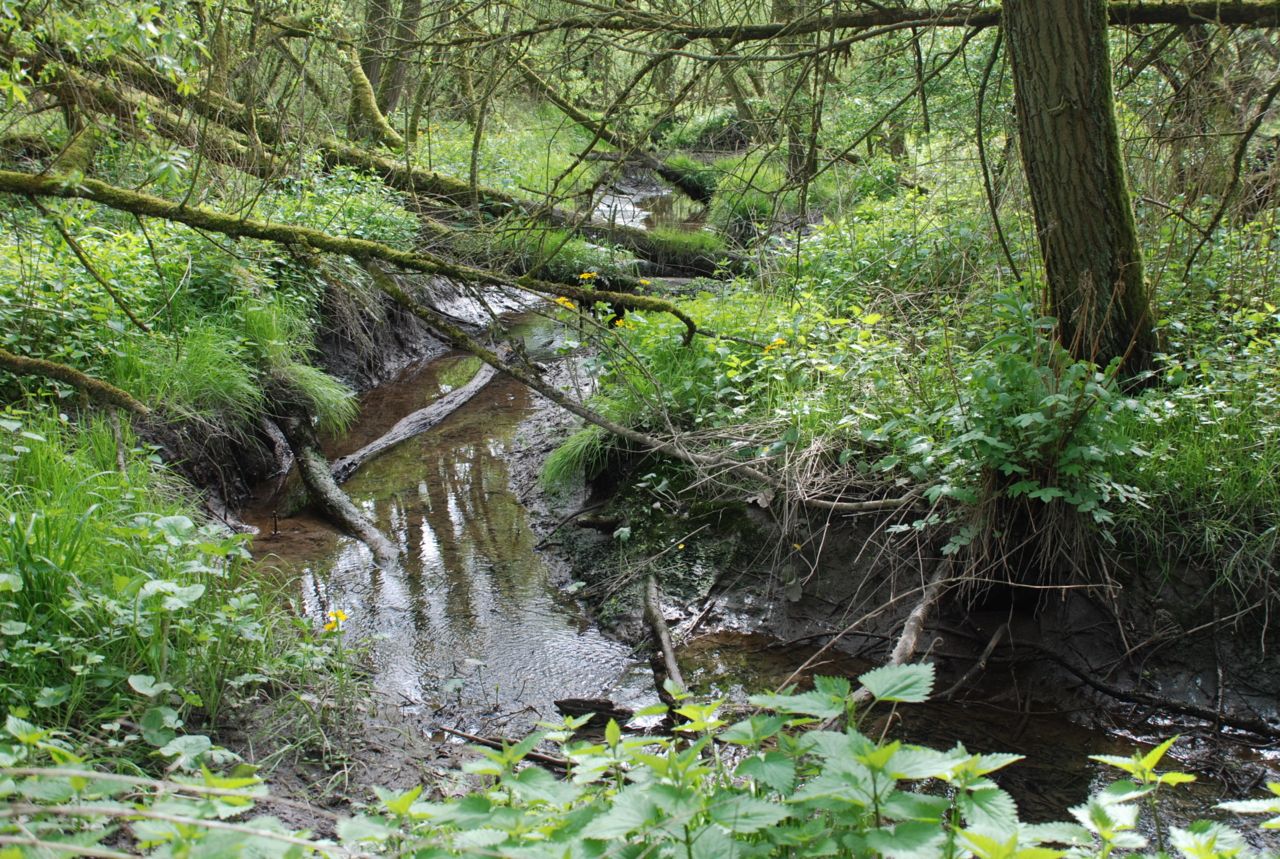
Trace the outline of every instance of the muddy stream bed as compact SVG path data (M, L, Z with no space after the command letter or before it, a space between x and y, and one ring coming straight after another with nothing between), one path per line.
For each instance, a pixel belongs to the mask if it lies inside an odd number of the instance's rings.
M270 500L247 518L261 529L252 551L297 583L306 613L318 626L330 610L346 611L345 641L364 650L374 690L426 734L436 735L441 725L474 733L516 736L543 720L560 721L552 701L572 697L602 697L634 709L657 701L647 655L604 633L566 587L571 578L561 561L538 550L529 514L511 487L511 463L532 434L549 432L532 393L501 375L443 423L366 464L343 488L403 551L403 563L395 570L379 570L367 549L307 511L273 522ZM1126 754L1177 730L1157 715L1144 721L1140 732L1087 726L1067 713L1042 705L1023 710L992 704L955 703L903 708L889 731L906 740L947 747L960 740L972 751L1026 754L1029 759L1004 771L1001 780L1029 820L1055 819L1118 774L1087 759L1090 754ZM816 652L811 646L780 647L767 634L704 627L680 648L680 661L695 691L742 702L747 694L774 688ZM1180 762L1198 769L1200 781L1167 796L1172 819L1211 815L1214 802L1259 795L1261 778L1276 779L1280 764L1274 754L1207 731L1178 744ZM325 451L332 458L348 453L384 433L398 419L467 381L479 364L475 359L452 353L415 367L364 395L357 426ZM559 334L547 319L529 313L513 328L534 360L553 361ZM848 657L825 655L818 673L854 676L872 666ZM992 670L987 684L1015 682ZM1255 832L1256 821L1239 821L1244 829Z

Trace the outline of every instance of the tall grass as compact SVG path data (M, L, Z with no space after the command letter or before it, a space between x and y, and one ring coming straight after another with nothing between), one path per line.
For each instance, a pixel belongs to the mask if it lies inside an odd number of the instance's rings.
M240 540L198 523L200 516L178 492L174 480L147 458L125 426L118 431L104 418L88 418L77 428L47 410L32 414L5 413L0 430L0 604L0 708L50 726L95 732L104 723L127 718L145 725L144 713L156 707L169 708L169 722L216 717L231 687L275 671L293 635L287 604L262 591L262 582L250 583L248 557Z

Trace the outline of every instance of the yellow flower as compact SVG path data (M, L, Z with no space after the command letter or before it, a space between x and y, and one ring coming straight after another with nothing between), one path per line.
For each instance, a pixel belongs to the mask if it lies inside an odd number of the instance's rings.
M331 632L340 629L343 623L348 620L348 615L343 609L335 609L326 613L327 621L323 626L324 631Z
M576 304L568 298L562 296L554 299L554 303L567 309L572 310L576 310L577 308Z
M677 549L682 551L685 547L685 543L681 543L677 545Z
M787 341L783 338L776 338L764 347L763 351L767 353L773 350L781 347L785 345Z
M642 278L637 281L642 286L650 286L652 281Z
M329 621L331 622L326 622L323 626L324 631L331 632L335 630L339 627L338 623L334 621Z
M801 544L797 543L793 543L792 548L797 551L800 551L802 548Z
M585 281L589 281L594 279L598 277L597 272L583 272L578 276L580 280Z

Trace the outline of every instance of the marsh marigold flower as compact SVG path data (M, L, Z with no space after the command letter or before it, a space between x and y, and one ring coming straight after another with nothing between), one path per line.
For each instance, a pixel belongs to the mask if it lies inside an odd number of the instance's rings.
M775 339L765 346L763 350L766 354L785 345L787 341L783 338L780 337Z
M583 281L590 281L596 279L599 275L595 272L591 272L583 272L578 275L579 279Z
M334 631L340 629L342 625L348 618L347 613L341 609L330 610L326 615L327 621L322 628L326 631Z
M577 306L573 301L565 297L561 296L554 299L554 303L569 310L576 310Z

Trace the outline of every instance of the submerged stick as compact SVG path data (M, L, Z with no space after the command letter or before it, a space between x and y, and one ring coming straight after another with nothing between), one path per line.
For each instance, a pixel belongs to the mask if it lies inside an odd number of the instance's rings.
M686 688L677 660L670 630L662 614L656 577L650 574L646 579L644 616L660 652L667 677L672 683L682 689ZM660 696L666 696L665 689L659 689Z
M396 423L388 432L356 451L333 462L331 469L334 479L339 483L345 482L363 465L394 446L420 435L444 420L468 402L496 376L497 370L488 365L483 365L467 384L450 392L427 406L408 415Z
M393 565L399 557L398 549L354 504L338 485L334 478L326 458L314 446L291 441L300 475L312 499L332 522L367 545L381 567Z
M919 601L909 614L904 624L903 629L892 650L886 665L902 665L911 659L918 649L920 636L929 613L940 597L943 590L943 586L949 578L951 563L950 559L943 559L938 562L928 582L924 585ZM871 700L872 694L863 686L854 695L854 703L863 704Z

